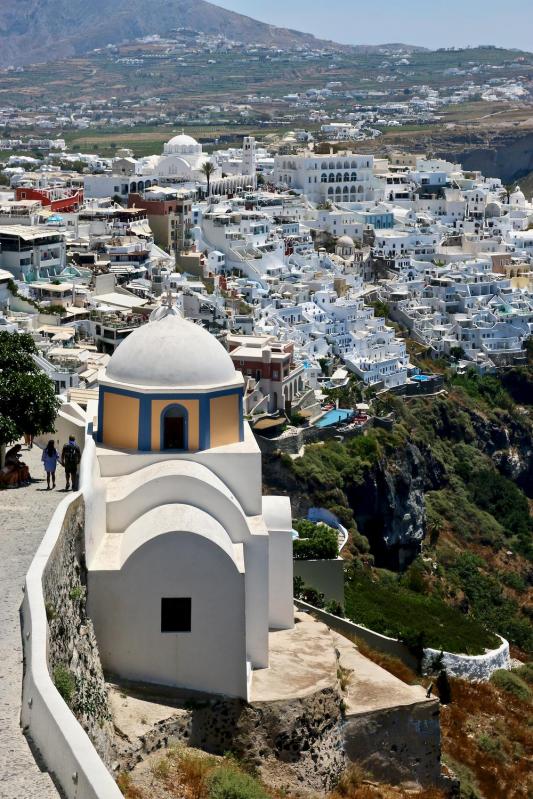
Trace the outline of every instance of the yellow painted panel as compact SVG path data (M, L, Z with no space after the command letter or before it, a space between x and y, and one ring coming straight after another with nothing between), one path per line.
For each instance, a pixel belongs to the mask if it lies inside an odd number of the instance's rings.
M240 398L238 394L232 394L210 399L210 444L212 448L240 441L239 406Z
M103 443L111 447L138 450L139 425L139 399L125 395L105 392L104 397L103 424Z
M199 449L199 400L183 400L176 396L176 399L170 400L152 400L151 429L151 447L152 451L160 451L161 447L160 435L161 425L161 415L167 406L180 405L188 412L188 447L189 451L195 451Z

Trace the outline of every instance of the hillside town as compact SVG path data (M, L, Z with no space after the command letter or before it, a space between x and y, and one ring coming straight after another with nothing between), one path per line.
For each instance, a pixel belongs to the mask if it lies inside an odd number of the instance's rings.
M44 131L89 131L93 129L133 129L148 125L202 124L220 128L235 120L243 124L252 123L267 131L273 126L314 126L318 140L364 140L379 137L383 129L435 123L442 119L442 113L477 100L491 109L491 104L501 102L531 104L532 62L528 55L517 52L498 59L497 48L489 48L482 53L467 54L467 60L454 61L454 48L441 50L452 60L442 70L443 83L426 82L427 73L419 74L417 56L422 48L411 48L401 44L369 48L374 77L356 71L357 79L353 80L343 71L358 68L349 55L328 43L316 41L312 47L292 42L284 45L241 41L228 34L208 34L187 29L175 29L166 36L154 35L93 50L86 56L88 67L104 76L107 71L119 75L129 89L125 94L95 92L80 98L60 99L55 85L42 87L50 94L47 105L23 92L23 105L0 100L0 129ZM200 93L197 98L154 91L153 76L177 66L180 75L187 76L191 70L201 70L218 78L223 69L256 69L259 64L267 76L281 69L307 69L314 65L325 74L316 83L290 91L275 82L262 91L251 91L245 83L232 87L228 97L215 97L207 103ZM10 66L0 69L14 91L34 74L32 67ZM404 92L405 81L412 82L412 87Z
M267 24L255 43L251 19L238 15L245 42L225 30L202 32L183 27L118 43L96 33L89 49L62 40L67 57L42 65L19 60L0 69L7 88L0 105L0 584L0 655L0 798L5 799L291 799L526 799L531 793L526 716L531 704L531 603L533 424L533 199L522 149L515 155L523 185L472 167L428 138L409 139L470 106L491 126L500 103L530 105L532 56L492 47L435 50L392 43L355 50ZM213 13L213 4L175 0L179 12ZM15 99L36 73L48 87ZM258 63L268 78L241 79L232 70L253 70ZM191 85L167 90L175 72ZM83 73L84 95L73 89L78 69ZM108 9L125 19L119 0ZM403 146L387 136L398 128Z
M0 250L2 329L29 331L38 343L40 368L54 380L59 394L97 389L100 372L120 342L143 323L160 303L172 302L188 318L207 328L223 342L246 377L246 410L252 420L278 413L290 417L301 411L308 426L326 417L324 388L347 384L351 373L375 392L426 390L436 384L411 363L406 346L406 335L428 348L433 358L454 355L457 369L474 368L481 374L524 361L525 342L533 333L533 204L518 187L509 192L501 181L436 158L395 153L386 158L330 148L330 154L316 154L312 144L292 144L275 153L246 136L241 147L204 152L201 143L180 132L165 144L162 153L136 159L129 150L118 151L114 159L85 156L83 170L53 167L53 153L60 148L64 165L69 157L63 142L48 141L49 163L8 163L2 172L9 183L0 193Z

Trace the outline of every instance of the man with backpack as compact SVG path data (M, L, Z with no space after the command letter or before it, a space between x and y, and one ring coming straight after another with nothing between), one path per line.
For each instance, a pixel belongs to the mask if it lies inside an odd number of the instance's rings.
M72 490L76 491L78 487L78 471L81 458L81 452L79 447L76 442L75 437L71 435L67 444L63 446L61 458L61 465L65 468L66 478L66 490L70 490L70 484L72 481Z

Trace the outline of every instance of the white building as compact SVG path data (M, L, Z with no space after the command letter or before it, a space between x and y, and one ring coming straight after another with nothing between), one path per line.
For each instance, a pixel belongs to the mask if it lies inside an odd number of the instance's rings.
M29 282L41 278L47 279L58 275L66 267L66 250L65 233L42 226L20 225L15 225L0 226L0 268L8 270L15 279Z
M262 496L261 454L242 413L243 379L221 344L203 328L185 320L173 309L164 307L153 313L153 321L133 332L113 354L101 383L95 436L97 441L86 533L89 614L93 619L103 667L121 678L243 698L247 698L253 670L269 667L269 630L293 627L292 570L292 524L289 498Z
M321 203L325 201L346 202L374 201L383 199L385 192L383 185L374 175L374 159L372 155L356 155L349 153L342 155L321 155L307 153L295 155L280 155L275 157L274 180L276 184L302 191L311 202Z

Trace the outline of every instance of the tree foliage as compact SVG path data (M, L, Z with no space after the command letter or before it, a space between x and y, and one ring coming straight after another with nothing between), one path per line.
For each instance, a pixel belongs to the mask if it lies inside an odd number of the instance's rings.
M53 430L59 402L55 395L53 382L39 370L32 357L36 350L35 343L29 334L15 334L3 331L0 335L0 444L8 444L16 440L25 433L36 435Z

